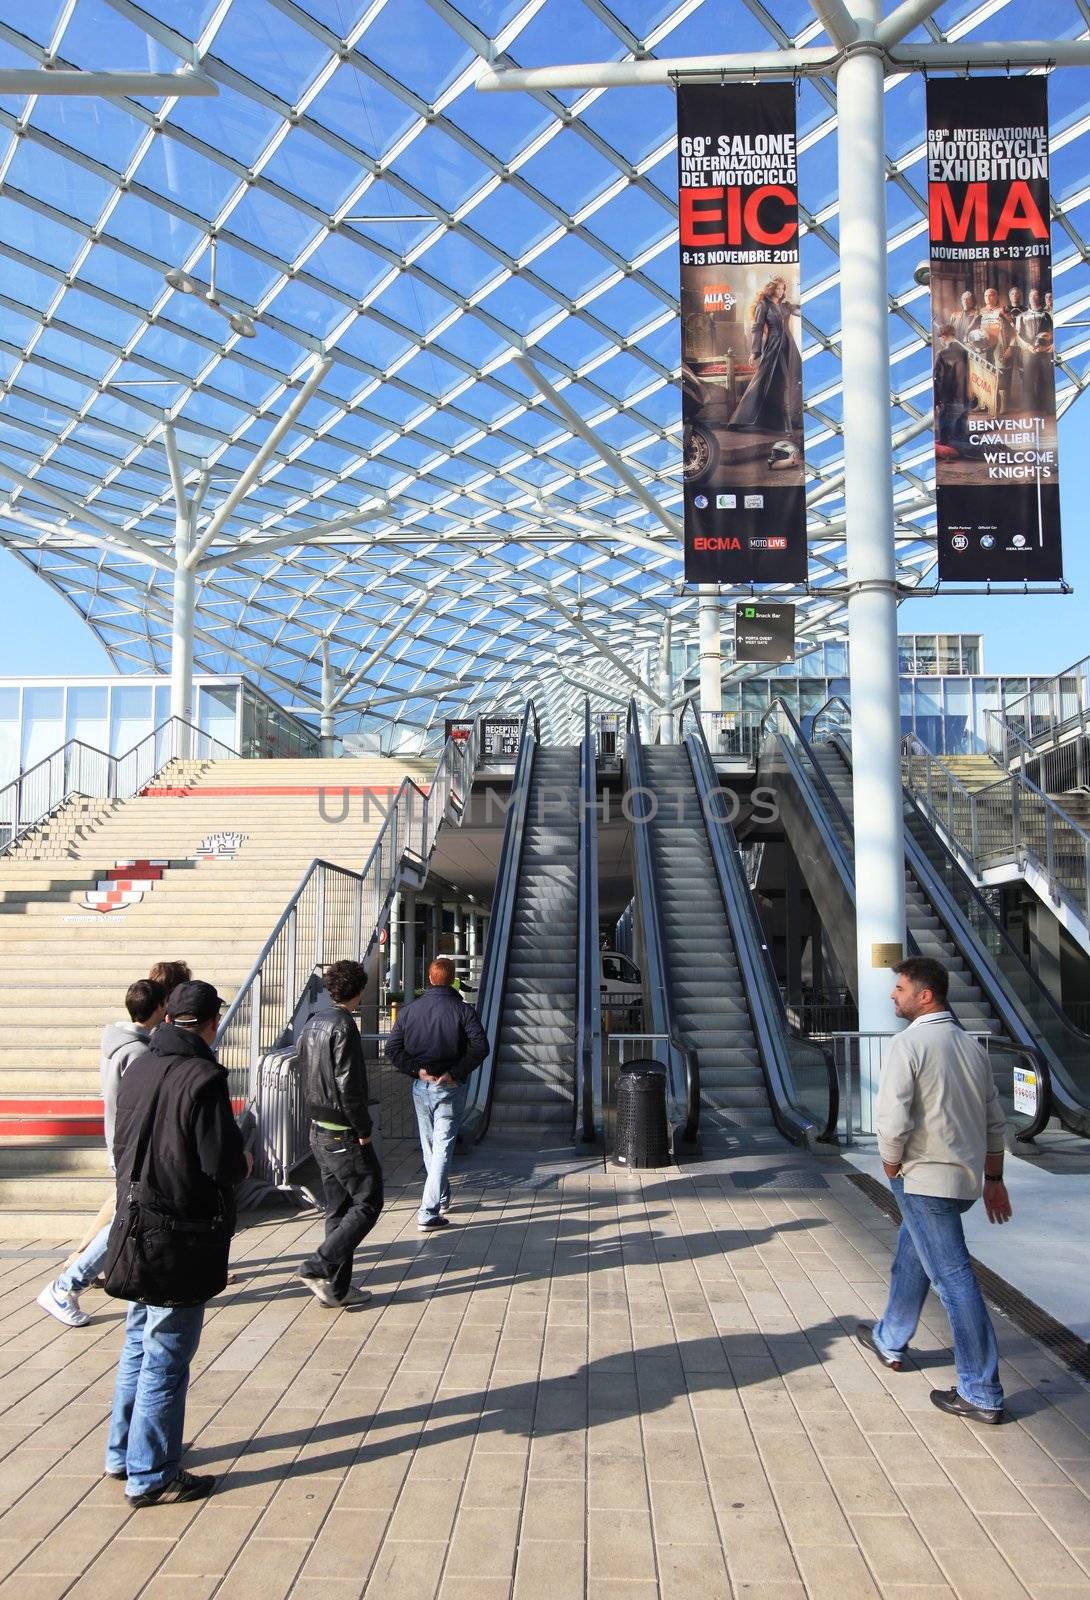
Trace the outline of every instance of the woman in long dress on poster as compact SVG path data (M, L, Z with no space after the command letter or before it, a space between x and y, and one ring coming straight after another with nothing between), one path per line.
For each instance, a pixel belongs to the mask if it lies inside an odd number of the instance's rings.
M790 328L790 317L800 314L801 306L787 300L787 285L784 279L773 276L759 292L752 309L751 355L757 368L727 427L735 430L798 433L802 430L802 392L800 355Z

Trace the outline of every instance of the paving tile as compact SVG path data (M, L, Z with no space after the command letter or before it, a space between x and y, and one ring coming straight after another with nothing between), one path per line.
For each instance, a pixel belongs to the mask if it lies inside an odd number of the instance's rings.
M1035 1514L1018 1517L981 1514L980 1521L1023 1584L1034 1589L1041 1585L1069 1585L1085 1583L1088 1574L1063 1547L1057 1538Z
M649 1511L596 1509L593 1504L588 1514L589 1534L589 1571L591 1576L641 1580L654 1579L656 1575Z
M582 1538L578 1540L562 1541L551 1540L539 1541L522 1540L519 1545L514 1584L514 1600L583 1600L585 1585L585 1547Z
M417 1541L412 1542L388 1541L381 1548L363 1594L377 1600L434 1600L448 1547L443 1543Z
M722 1549L718 1543L702 1543L695 1540L687 1545L675 1543L658 1549L659 1578L662 1600L730 1600L731 1591Z
M458 1515L450 1545L447 1572L452 1576L510 1577L514 1567L519 1518L517 1509L490 1510L473 1508L461 1510Z
M835 1546L809 1546L798 1551L798 1560L810 1600L879 1600L880 1594L859 1552L854 1549Z
M583 1481L572 1479L557 1479L539 1480L531 1478L527 1482L522 1509L520 1539L547 1540L583 1539L585 1535L586 1486Z

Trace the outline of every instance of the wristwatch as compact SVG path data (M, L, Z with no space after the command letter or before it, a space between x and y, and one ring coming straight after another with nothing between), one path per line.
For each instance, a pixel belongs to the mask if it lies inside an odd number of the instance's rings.
M1003 1173L996 1175L984 1174L984 1182L1003 1182Z

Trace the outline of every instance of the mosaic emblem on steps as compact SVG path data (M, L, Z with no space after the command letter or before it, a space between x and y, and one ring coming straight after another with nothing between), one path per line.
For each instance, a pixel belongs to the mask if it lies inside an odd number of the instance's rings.
M81 904L86 909L102 914L107 914L138 903L162 880L165 871L173 863L168 859L119 860L95 886L87 891ZM205 835L191 859L195 861L233 859L248 836L238 831L220 831Z
M246 834L235 831L220 831L206 835L194 856L194 860L233 859L247 838Z
M81 904L89 910L104 914L139 903L162 877L170 862L166 860L139 859L116 862L97 883L96 887L87 891Z

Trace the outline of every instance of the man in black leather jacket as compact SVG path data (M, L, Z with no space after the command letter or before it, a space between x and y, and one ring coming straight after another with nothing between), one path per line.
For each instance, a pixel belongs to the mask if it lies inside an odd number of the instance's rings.
M368 1108L368 1088L362 1044L352 1013L358 1009L366 983L366 972L359 963L347 959L328 966L322 978L333 1007L310 1018L301 1035L298 1053L307 1105L311 1119L311 1148L322 1175L326 1210L324 1242L303 1263L297 1274L320 1302L329 1308L366 1304L372 1295L351 1285L354 1250L376 1224L384 1202L382 1172L371 1142L372 1122Z
M450 1164L466 1102L468 1078L488 1054L489 1045L474 1008L464 1002L453 987L455 972L453 960L440 956L429 964L429 988L402 1010L386 1044L386 1057L413 1082L413 1096L427 1177L418 1216L419 1231L438 1231L450 1225L446 1214L450 1207Z

